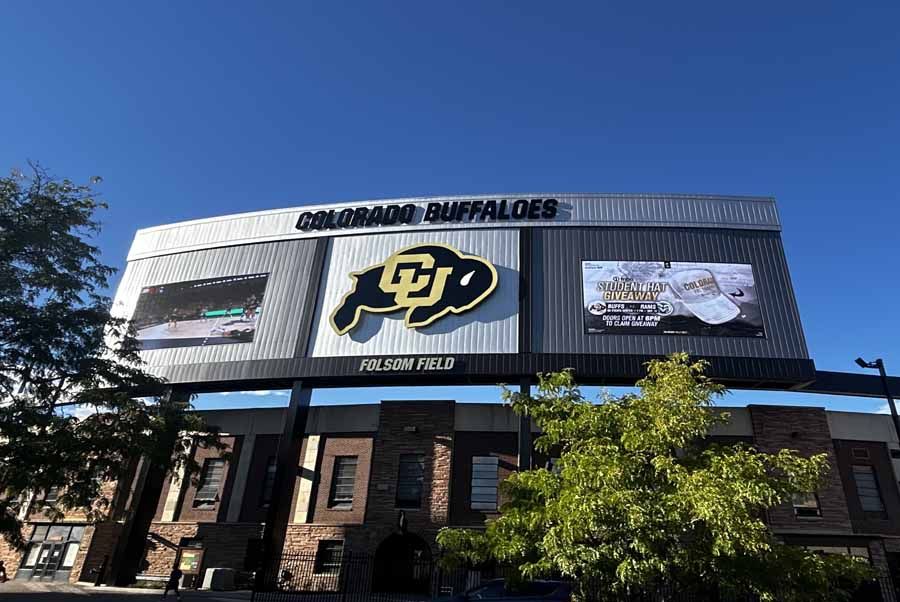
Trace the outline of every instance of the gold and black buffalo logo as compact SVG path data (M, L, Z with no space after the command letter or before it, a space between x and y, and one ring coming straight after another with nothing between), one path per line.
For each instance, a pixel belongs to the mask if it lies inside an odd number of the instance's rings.
M406 309L405 324L409 329L427 326L448 313L460 314L476 306L493 292L498 282L497 271L491 263L481 257L464 254L449 245L431 243L408 247L394 253L382 263L349 275L354 280L353 288L344 297L331 316L331 324L338 336L347 333L357 325L363 312L385 313Z

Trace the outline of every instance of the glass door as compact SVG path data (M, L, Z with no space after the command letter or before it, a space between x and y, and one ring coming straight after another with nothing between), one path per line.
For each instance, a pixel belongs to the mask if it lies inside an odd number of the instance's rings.
M32 576L32 579L52 581L53 580L62 560L64 544L58 543L44 543L41 546Z

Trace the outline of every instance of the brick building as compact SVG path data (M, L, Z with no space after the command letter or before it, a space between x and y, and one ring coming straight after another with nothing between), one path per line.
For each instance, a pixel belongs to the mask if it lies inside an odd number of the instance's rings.
M312 407L298 463L284 550L309 554L323 574L338 555L349 552L373 556L379 574L402 578L403 563L436 555L435 535L444 525L478 527L497 512L497 484L517 468L518 419L508 408L495 404L457 404L451 401L403 402L384 401L380 404ZM818 408L755 405L730 409L731 421L711 433L724 441L744 440L767 452L789 447L805 454L827 452L832 468L827 482L817 494L771 510L766 517L774 533L787 542L827 552L864 556L896 582L900 568L900 449L889 416L828 411ZM192 555L199 573L212 566L248 570L256 565L266 511L271 501L276 451L285 411L281 409L204 411L207 421L220 427L232 461L204 449L194 450L204 469L195 482L173 474L164 484L145 545L141 573L147 576L166 576L182 554ZM129 508L134 507L134 482L116 492L116 510L108 521L92 526L74 514L52 525L33 513L28 516L31 545L23 556L0 547L0 555L19 578L47 578L47 565L56 562L56 579L91 581L104 558L123 545ZM135 482L141 479L140 466L135 466ZM893 590L884 599L896 600Z

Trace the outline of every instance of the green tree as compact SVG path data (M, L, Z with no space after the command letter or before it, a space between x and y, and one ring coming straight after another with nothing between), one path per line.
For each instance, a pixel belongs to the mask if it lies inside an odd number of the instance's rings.
M101 228L95 214L106 207L93 192L99 177L86 186L54 178L38 165L32 165L29 174L14 170L9 177L0 178L0 409L0 534L15 547L23 544L19 509L24 500L33 499L32 508L43 511L51 518L59 518L65 508L83 510L91 520L103 519L110 506L110 489L102 484L120 479L132 458L142 455L161 470L185 467L190 475L199 469L188 453L193 444L218 446L218 439L184 403L178 403L165 396L138 398L136 393L158 395L164 384L146 371L139 358L139 348L129 321L111 316L111 303L105 292L114 269L101 262L99 249L92 243ZM61 494L55 504L43 502L41 493L56 487ZM82 409L77 418L72 407Z
M522 579L559 574L596 589L599 582L613 599L624 592L656 587L662 583L754 593L767 600L836 600L872 574L867 563L846 557L824 556L777 542L763 521L765 511L799 493L815 491L829 467L825 453L805 458L788 449L769 455L744 444L716 445L707 438L711 427L728 420L728 413L713 410L713 402L725 389L704 376L704 362L691 363L686 354L676 354L665 360L650 361L647 376L638 382L639 393L607 398L597 405L584 399L570 371L541 375L535 396L504 390L504 397L517 413L532 417L543 433L534 441L537 450L560 457L554 470L538 469L514 473L501 485L501 515L482 530L443 529L438 537L447 564L478 565L492 560L515 568Z

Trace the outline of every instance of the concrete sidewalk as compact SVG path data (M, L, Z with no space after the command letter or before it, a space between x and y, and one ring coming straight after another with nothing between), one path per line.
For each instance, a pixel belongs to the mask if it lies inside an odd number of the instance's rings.
M69 600L85 600L85 602L118 602L162 599L162 590L156 589L104 587L76 584L39 583L24 581L10 581L0 585L0 602L63 602ZM201 591L182 591L182 599L186 602L192 601L215 602L229 602L250 601L250 591L221 592ZM175 596L170 593L166 600L175 601Z

